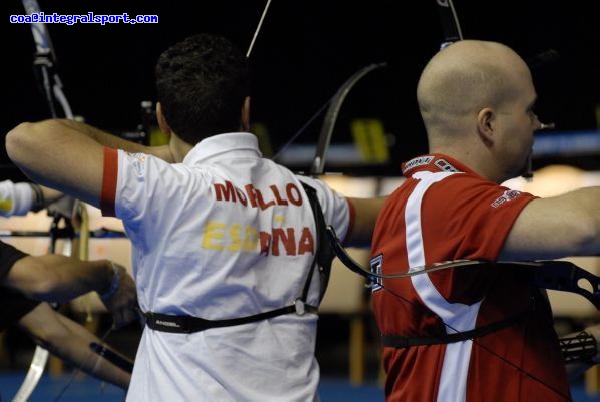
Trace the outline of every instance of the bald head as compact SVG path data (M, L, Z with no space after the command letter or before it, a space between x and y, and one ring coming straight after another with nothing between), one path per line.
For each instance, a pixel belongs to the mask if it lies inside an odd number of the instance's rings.
M472 117L484 107L499 107L510 99L523 83L523 77L530 77L529 69L523 60L510 47L494 42L463 40L455 43L442 50L432 58L425 68L420 78L417 93L420 110L431 142L441 141L449 136L467 135L472 129Z

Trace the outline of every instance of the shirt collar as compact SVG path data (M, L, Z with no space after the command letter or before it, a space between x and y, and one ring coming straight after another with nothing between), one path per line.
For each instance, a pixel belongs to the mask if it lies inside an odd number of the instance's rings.
M257 137L253 134L245 132L234 132L215 135L204 139L195 145L186 155L183 160L183 164L192 165L205 162L214 157L221 156L228 153L228 157L250 157L261 158L262 154L258 146L258 142Z
M429 154L416 157L402 164L402 172L405 177L409 177L418 172L423 171L438 172L442 171L453 172L464 172L476 174L473 170L459 161L447 155L434 153L435 154Z

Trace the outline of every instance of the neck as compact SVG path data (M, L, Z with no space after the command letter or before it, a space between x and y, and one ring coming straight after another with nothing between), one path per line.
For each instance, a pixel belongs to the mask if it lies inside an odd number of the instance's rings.
M185 157L189 151L193 148L193 146L177 137L176 135L172 134L168 146L173 158L176 163L182 162Z
M438 147L434 146L430 147L430 153L437 153L447 155L459 161L481 176L493 182L499 183L503 180L501 172L497 169L495 164L491 161L494 161L494 155L491 154L489 149L473 146L469 146L469 144L457 144L453 146L442 146Z

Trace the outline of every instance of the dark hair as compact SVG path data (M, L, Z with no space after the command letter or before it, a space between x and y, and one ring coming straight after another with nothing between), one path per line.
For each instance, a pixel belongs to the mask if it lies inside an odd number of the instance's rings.
M193 145L206 137L223 132L239 131L241 111L245 97L249 95L249 71L247 59L243 53L224 37L207 34L198 34L187 38L164 51L159 58L155 70L158 101L161 103L163 113L169 125L181 139Z

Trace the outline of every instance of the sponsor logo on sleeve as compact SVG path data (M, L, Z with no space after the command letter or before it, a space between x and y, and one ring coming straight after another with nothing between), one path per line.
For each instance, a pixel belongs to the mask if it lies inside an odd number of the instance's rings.
M505 190L504 193L494 200L491 205L493 208L497 208L503 205L504 204L509 202L518 197L521 193L521 192L517 190L513 190L509 189L510 190Z
M138 162L143 163L146 159L146 154L142 153L136 153L126 152L129 156L137 160Z
M131 164L132 168L136 171L139 176L141 176L145 175L145 164L147 156L146 154L140 153L134 153L126 152L126 153L131 159Z

